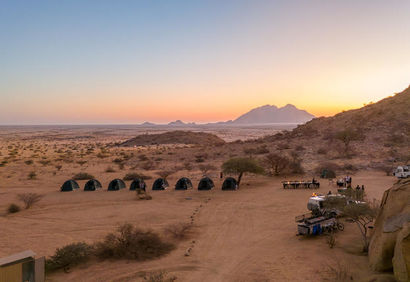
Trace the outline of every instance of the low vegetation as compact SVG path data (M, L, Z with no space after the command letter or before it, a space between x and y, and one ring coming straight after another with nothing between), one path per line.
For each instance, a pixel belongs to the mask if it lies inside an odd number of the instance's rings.
M63 269L67 272L73 266L84 263L94 257L102 259L131 259L139 261L154 259L167 254L175 248L174 244L163 241L157 233L150 231L144 231L130 224L123 224L113 233L109 233L103 240L92 245L82 242L72 243L61 248L57 248L55 254L46 260L46 271L53 271Z
M130 224L124 224L118 228L117 232L108 234L103 241L99 242L95 245L95 255L100 258L104 259L108 258L127 259L132 259L140 261L152 259L162 256L170 252L175 247L173 244L163 241L158 234L151 231L144 231Z
M131 173L127 173L123 178L124 181L131 181L135 179L139 179L148 180L153 178L151 176L140 173L133 172Z
M183 240L189 238L191 234L192 230L192 224L186 223L178 223L176 224L172 224L165 228L165 233L169 235L174 239L179 240Z
M60 269L64 269L64 271L69 272L70 267L84 263L90 259L93 253L93 247L83 242L69 244L61 248L57 248L55 254L46 260L46 271L52 271Z
M25 209L29 209L31 207L36 203L40 201L43 197L44 196L36 193L22 193L17 195L18 199L24 203L24 207Z
M21 210L20 206L19 206L16 204L13 203L9 205L7 209L7 212L11 214L12 213L16 213L20 211Z
M33 171L28 174L28 178L29 180L33 180L37 178L37 176L36 172Z
M96 178L92 175L88 173L84 172L80 172L80 173L75 174L72 179L75 180L88 180Z

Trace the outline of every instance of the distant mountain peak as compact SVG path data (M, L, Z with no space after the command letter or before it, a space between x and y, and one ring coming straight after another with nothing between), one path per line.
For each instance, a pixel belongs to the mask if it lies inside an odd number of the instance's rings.
M178 120L168 123L168 125L185 125L185 123L180 120Z
M266 105L259 107L253 109L237 118L233 123L238 124L257 124L280 123L303 123L308 121L314 118L315 116L303 110L298 109L298 108L291 104L288 104L283 107L279 108L274 105Z
M287 104L284 106L280 108L283 109L297 109L296 106L295 106L292 104Z

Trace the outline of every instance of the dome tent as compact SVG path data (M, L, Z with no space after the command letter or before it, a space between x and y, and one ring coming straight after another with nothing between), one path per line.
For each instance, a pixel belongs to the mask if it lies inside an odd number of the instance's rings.
M92 179L88 181L87 181L84 187L84 191L94 191L102 188L102 187L101 183L97 180L96 179Z
M175 190L184 190L191 189L192 187L192 183L190 179L185 177L181 177L177 182L175 186Z
M79 189L79 187L78 183L74 180L68 180L61 186L60 190L61 192L74 191L78 189Z
M145 181L141 178L135 178L132 182L130 186L129 190L133 191L137 190L141 190L145 191L146 189L146 185Z
M110 182L108 187L108 191L117 191L125 188L126 186L123 180L119 179L115 179Z
M152 190L165 190L169 185L166 179L162 178L159 178L155 180L152 187Z
M198 185L198 190L210 190L214 188L214 184L212 180L208 177L205 177L201 179Z
M227 177L224 181L222 186L222 190L237 190L238 188L238 187L236 179L235 179L231 177Z

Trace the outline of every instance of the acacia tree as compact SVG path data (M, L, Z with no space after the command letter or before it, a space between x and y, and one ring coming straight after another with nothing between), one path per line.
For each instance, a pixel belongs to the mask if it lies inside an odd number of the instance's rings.
M373 222L378 212L378 205L376 202L370 203L372 204L362 202L346 204L346 198L328 198L324 204L326 208L332 208L337 209L343 211L343 216L349 219L356 224L362 236L363 242L363 252L367 252L369 247L368 228L369 224Z
M287 157L274 153L269 153L263 160L264 164L265 163L269 170L271 175L278 175L285 169L286 169L289 163L289 159Z
M350 204L345 206L344 211L344 215L355 223L359 229L362 236L363 242L363 251L367 253L369 247L370 241L367 235L368 229L368 225L373 222L373 221L377 215L378 209L375 205L371 205L367 203L358 203L356 204Z
M224 173L229 173L238 174L238 179L237 177L238 185L239 186L243 175L246 173L264 174L264 169L258 164L256 160L248 158L232 158L222 164L222 169Z

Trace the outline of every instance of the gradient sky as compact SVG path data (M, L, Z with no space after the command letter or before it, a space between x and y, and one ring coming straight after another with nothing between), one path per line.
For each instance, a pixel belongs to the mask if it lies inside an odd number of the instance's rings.
M279 1L239 0L225 1L197 0L177 1L166 0L128 1L62 1L15 1L0 1L0 124L113 123L129 123L146 121L165 122L177 119L201 122L233 119L252 108L267 104L281 106L291 103L318 116L335 114L340 111L355 108L401 91L410 84L410 1L360 1L356 0L330 1Z

